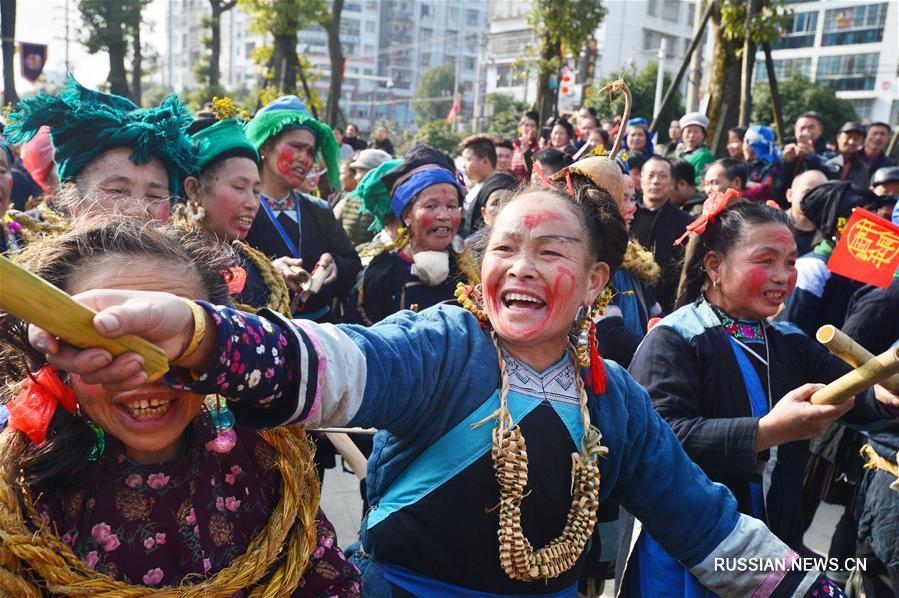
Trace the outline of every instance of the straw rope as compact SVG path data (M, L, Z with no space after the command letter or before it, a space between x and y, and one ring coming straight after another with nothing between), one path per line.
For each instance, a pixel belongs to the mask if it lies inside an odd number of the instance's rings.
M19 596L40 596L42 587L57 596L136 597L172 598L226 597L248 588L254 588L249 596L266 598L288 595L296 588L309 562L311 553L316 545L318 532L316 519L319 503L319 485L316 471L312 463L313 448L304 431L292 428L280 428L259 433L277 453L276 466L282 478L281 496L267 524L248 545L246 552L211 578L192 584L183 583L177 587L152 588L127 584L95 571L82 562L65 542L40 522L28 491L0 481L0 594ZM268 574L280 557L281 563L264 585L255 587ZM30 583L22 574L25 570L41 584ZM2 445L8 445L12 435L8 432Z
M511 579L526 581L555 578L574 566L591 536L597 520L600 483L599 457L607 455L607 449L600 444L601 435L598 429L590 423L586 392L582 376L576 376L580 398L580 409L585 433L581 442L580 453L572 453L572 501L565 525L560 535L542 548L535 550L524 534L521 522L521 503L526 495L525 490L528 480L528 460L525 440L518 425L514 425L507 403L509 380L504 359L497 337L493 334L501 376L500 408L476 427L496 417L497 422L492 434L492 456L495 474L500 487L499 520L498 534L500 546L499 553L501 567Z

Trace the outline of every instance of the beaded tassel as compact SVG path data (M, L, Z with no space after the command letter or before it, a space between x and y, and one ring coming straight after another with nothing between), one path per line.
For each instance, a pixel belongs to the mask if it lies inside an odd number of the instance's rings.
M457 285L454 295L461 306L472 313L481 322L488 322L488 317L486 312L480 304L479 293L478 288L460 282Z

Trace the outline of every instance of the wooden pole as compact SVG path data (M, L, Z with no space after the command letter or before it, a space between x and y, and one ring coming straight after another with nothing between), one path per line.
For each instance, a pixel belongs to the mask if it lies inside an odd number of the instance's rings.
M700 26L694 35L692 40L686 51L684 58L678 71L666 92L660 104L658 113L654 118L649 128L650 134L656 133L659 123L659 116L665 111L672 100L676 89L677 89L690 63L691 57L702 38L703 33L714 8L716 5L716 0L710 0L703 13Z
M779 95L778 84L771 52L771 47L769 42L764 42L763 47L765 58L766 68L768 76L772 108L777 139L777 146L783 145L784 133L784 126L781 105Z
M851 371L814 393L811 398L811 404L826 404L831 405L841 403L861 392L888 379L892 376L899 373L899 347L894 347L866 362L862 366Z
M820 327L816 334L817 340L833 354L853 367L858 368L875 357L874 355L847 335L831 324ZM899 375L895 375L879 384L891 392L899 394Z
M359 480L365 480L367 469L367 460L359 449L349 438L347 434L327 432L325 435L335 448L341 455L353 471Z

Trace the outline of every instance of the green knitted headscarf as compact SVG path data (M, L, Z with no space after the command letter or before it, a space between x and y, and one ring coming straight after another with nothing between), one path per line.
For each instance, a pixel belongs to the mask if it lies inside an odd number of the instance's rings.
M147 164L154 156L162 162L168 174L170 191L174 196L179 192L181 180L195 171L197 158L196 151L184 132L191 120L186 108L176 96L169 97L158 107L143 110L126 98L85 88L70 76L64 89L56 96L44 93L22 101L18 111L9 116L10 124L4 132L11 143L22 143L31 139L42 125L48 124L60 181L72 180L96 157L106 151L120 147L132 149L131 161L138 165Z
M194 133L190 137L199 150L198 171L205 171L213 162L230 157L247 157L258 164L259 159L257 150L245 135L242 122L234 118L219 121Z
M340 190L339 149L330 127L314 118L306 109L302 101L296 96L282 96L262 108L247 125L245 131L248 138L258 151L268 139L288 129L305 129L311 132L315 138L317 155L322 157L326 166L329 185L332 190Z
M386 219L395 215L391 206L389 190L385 186L381 177L403 163L403 159L393 159L385 162L376 168L369 171L365 174L356 188L350 194L361 199L360 214L373 216L373 221L368 230L379 233L384 227Z

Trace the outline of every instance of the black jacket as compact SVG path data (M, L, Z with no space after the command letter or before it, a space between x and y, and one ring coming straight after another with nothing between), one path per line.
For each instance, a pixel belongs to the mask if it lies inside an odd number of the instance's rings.
M302 241L298 249L306 270L310 272L324 253L331 253L337 268L337 280L321 292L310 297L299 313L314 313L330 306L332 298L346 296L351 290L362 265L359 256L327 203L321 200L295 192L295 197L299 198L300 214L300 226L284 212L279 215L278 220L292 242L296 246L302 233ZM266 210L260 209L246 239L247 243L273 258L286 256L293 257L290 248L282 239Z
M661 267L662 273L659 282L653 287L656 297L665 313L669 313L673 307L676 289L683 258L683 246L675 247L673 242L684 233L686 225L694 220L686 213L669 201L661 208L652 211L639 203L631 228L632 235L646 248L653 252L656 262Z

